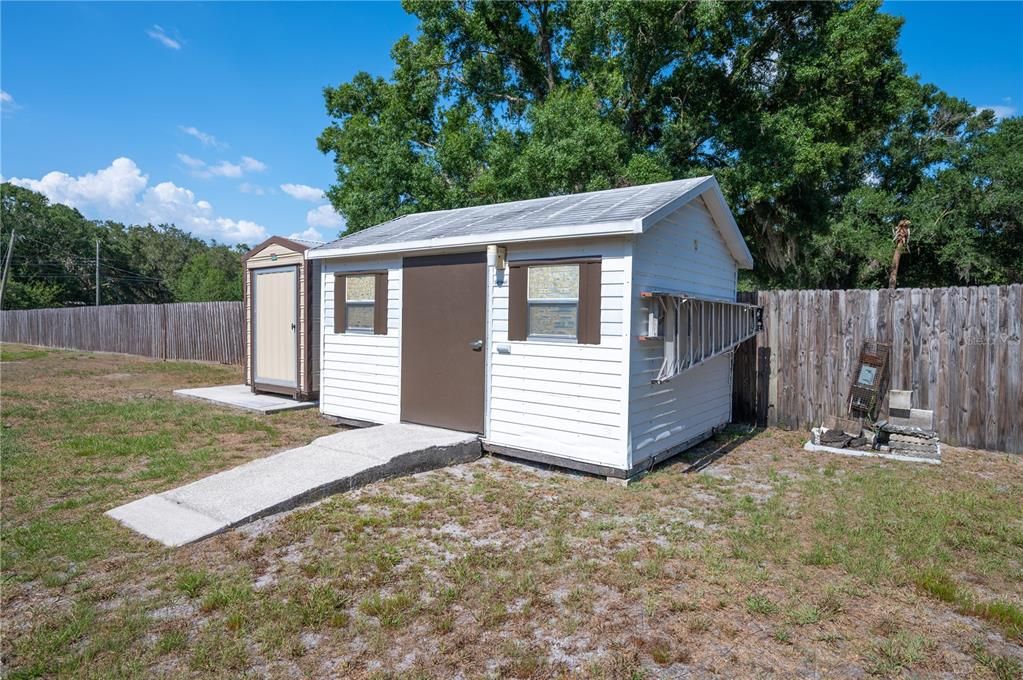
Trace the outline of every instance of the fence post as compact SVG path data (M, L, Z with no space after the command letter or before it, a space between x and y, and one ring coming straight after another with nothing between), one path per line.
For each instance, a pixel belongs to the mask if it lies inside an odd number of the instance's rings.
M757 347L757 362L755 383L756 387L756 393L754 398L756 413L756 427L766 428L768 423L769 393L771 350L769 346Z
M167 317L165 304L161 303L160 307L161 311L162 346L162 350L161 352L163 361L167 361L167 335L168 331L167 326Z

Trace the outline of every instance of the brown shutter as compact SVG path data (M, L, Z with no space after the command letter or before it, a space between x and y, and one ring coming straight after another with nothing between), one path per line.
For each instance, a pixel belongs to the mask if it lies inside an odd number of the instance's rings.
M346 275L342 274L334 274L334 333L344 333L346 322Z
M578 344L600 344L601 329L600 324L601 302L601 260L580 263L580 280L578 318Z
M527 334L527 266L511 264L509 268L509 281L508 337L509 341L526 340Z
M374 334L387 335L387 312L388 290L388 272L375 273L374 319Z

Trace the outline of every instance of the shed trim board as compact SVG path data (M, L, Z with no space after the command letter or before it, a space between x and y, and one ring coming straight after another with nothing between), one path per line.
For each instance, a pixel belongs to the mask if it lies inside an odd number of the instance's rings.
M514 228L516 204L503 204L510 215L494 233L446 235L445 216L461 219L462 229L484 228L487 207L414 215L406 230L402 217L352 235L350 247L344 239L306 252L307 261L322 262L320 315L324 320L333 318L335 276L361 272L387 272L387 334L379 335L333 333L332 323L320 323L321 410L325 415L362 423L401 422L405 417L401 403L407 363L415 358L402 324L429 309L408 315L407 304L428 305L430 301L403 294L410 263L453 258L482 258L483 245L489 247L484 280L482 439L487 450L624 479L708 437L731 419L731 354L723 354L665 384L652 384L664 349L657 341L638 341L646 332L650 300L639 296L643 290L670 290L706 298L735 301L737 270L753 264L714 178L661 184L657 198L664 201L635 219L598 223ZM513 267L562 263L599 263L599 343L581 344L578 327L575 339L509 338ZM613 202L596 193L581 195L582 202L599 205L604 215L632 210L618 189ZM538 210L548 210L546 220L568 220L539 200L520 209L526 222ZM426 224L430 238L421 238L419 225ZM383 242L370 243L380 228ZM665 186L678 192L668 198Z

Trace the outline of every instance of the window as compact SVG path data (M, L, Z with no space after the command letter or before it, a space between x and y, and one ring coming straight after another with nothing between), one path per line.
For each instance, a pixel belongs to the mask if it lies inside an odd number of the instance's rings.
M374 274L346 276L345 316L346 322L344 328L345 332L361 332L372 333L374 329L375 278Z
M365 333L387 335L387 302L388 274L384 272L346 274L338 273L334 275L334 333Z
M580 266L576 264L530 265L527 270L527 337L555 339L576 339L578 334L579 280Z
M508 286L509 303L508 314L508 338L512 341L565 341L583 344L600 344L601 288L602 263L599 257L586 257L561 260L510 262Z

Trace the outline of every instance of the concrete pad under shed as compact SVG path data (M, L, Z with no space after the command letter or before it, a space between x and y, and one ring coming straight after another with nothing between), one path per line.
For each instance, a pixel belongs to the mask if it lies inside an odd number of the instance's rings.
M314 401L299 401L281 396L253 393L247 385L225 385L219 386L175 390L174 395L182 397L210 401L221 405L253 411L264 414L270 414L283 411L305 409L315 407L318 402Z
M404 423L345 431L319 438L309 445L275 454L162 493L149 496L110 510L105 513L133 530L169 546L178 546L193 542L265 516L281 512L336 493L351 490L380 479L411 474L473 460L481 456L481 445L476 435Z

